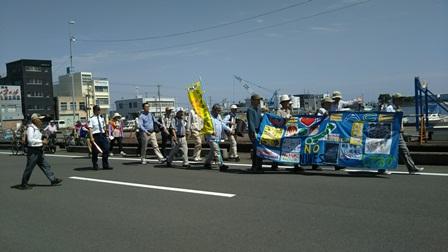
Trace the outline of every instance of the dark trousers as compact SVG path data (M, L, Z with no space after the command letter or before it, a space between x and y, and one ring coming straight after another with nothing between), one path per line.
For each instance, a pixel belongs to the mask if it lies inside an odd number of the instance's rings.
M252 164L252 169L257 170L261 170L262 168L262 158L258 157L256 154L256 145L254 140L252 143L252 150L251 154Z
M46 160L44 156L43 148L41 147L28 147L27 158L27 163L22 178L22 184L27 184L30 178L32 173L35 166L38 165L39 167L50 181L54 181L55 177L53 172L49 164Z
M164 157L168 156L167 155L166 150L167 145L168 147L168 143L171 143L171 137L170 135L165 133L162 131L161 135L162 137L161 147L161 151Z
M122 137L115 137L114 139L110 141L110 145L109 152L113 152L113 148L117 143L119 150L119 152L122 152L123 150L122 141Z
M94 141L103 152L102 155L102 162L103 168L108 168L109 166L108 160L109 152L109 143L107 139L105 134L98 133L93 135ZM97 146L92 145L92 163L94 168L98 167L97 163L98 159L98 155L99 151L96 147Z
M137 140L138 144L137 151L137 156L139 156L141 152L142 145L142 141L141 136L139 131L136 131L135 133Z

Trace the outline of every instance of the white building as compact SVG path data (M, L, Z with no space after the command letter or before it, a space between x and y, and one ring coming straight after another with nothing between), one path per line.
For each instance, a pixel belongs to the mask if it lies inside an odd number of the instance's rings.
M91 108L95 105L100 105L102 110L102 114L108 115L110 108L110 95L109 82L107 78L94 78L92 72L77 72L73 74L73 79L75 99L75 108L80 107L80 103L84 103L87 113L87 117L90 117L93 113ZM53 86L54 90L54 96L72 96L72 75L68 74L59 76L59 84ZM75 120L81 120L80 115L75 112ZM79 102L81 96L83 101L84 102Z
M115 101L116 108L116 112L120 113L124 117L129 120L134 119L142 110L142 104L148 102L150 106L150 112L154 114L156 117L160 117L164 112L166 107L175 107L175 98L160 98L160 102L158 98L150 98L136 97L138 98L124 99Z

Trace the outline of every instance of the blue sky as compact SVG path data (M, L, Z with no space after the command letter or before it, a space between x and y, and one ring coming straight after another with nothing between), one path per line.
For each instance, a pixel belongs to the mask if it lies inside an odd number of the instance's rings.
M75 71L92 71L96 77L109 77L113 99L136 95L135 86L139 86L140 94L156 95L156 89L147 85L161 84L162 96L173 96L182 104L186 103L185 87L201 76L205 83L205 92L216 102L225 98L230 101L243 99L249 95L233 78L234 73L272 90L280 88L280 93L297 94L306 92L319 93L340 90L347 99L363 95L366 100L375 100L379 92L398 92L408 95L413 94L413 78L417 75L429 82L430 89L438 93L448 93L448 0L372 0L347 9L243 35L196 45L175 47L168 49L156 49L201 41L243 32L349 5L363 0L314 0L300 6L270 15L216 29L175 37L153 40L112 43L86 41L138 38L186 31L241 19L300 2L306 0L243 0L212 1L208 0L172 1L168 0L134 1L31 1L3 0L0 9L0 72L3 76L6 71L5 63L23 58L49 59L53 61L54 80L64 72L69 63L68 30L68 20L75 20L72 30L77 40L73 46ZM259 90L260 94L269 98L270 92Z

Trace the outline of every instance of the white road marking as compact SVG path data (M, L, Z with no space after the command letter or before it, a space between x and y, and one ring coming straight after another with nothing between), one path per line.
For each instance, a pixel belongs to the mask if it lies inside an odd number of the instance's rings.
M86 158L87 160L87 155L82 156L76 155L50 154L45 154L46 156L55 157L79 158ZM415 175L436 176L448 176L448 173L437 173L421 172L417 172L413 174ZM110 160L115 160L136 161L141 161L140 158L109 157ZM229 166L240 167L251 167L251 164L225 162L225 164ZM344 171L351 172L370 172L375 173L378 172L374 170L354 169L350 169L348 168ZM390 170L391 174L410 174L407 172ZM156 163L161 163L156 159L145 159L148 161ZM291 166L284 166L280 165L279 168L287 169L291 169ZM0 154L7 155L11 155L11 152L0 152ZM322 170L332 171L332 168L327 168L323 167ZM203 162L198 162L190 161L191 164L200 164ZM268 168L272 166L269 165L263 165L264 168ZM180 163L183 161L172 161L175 163ZM98 158L101 159L101 157Z
M180 192L207 195L214 196L231 198L237 195L235 194L223 193L207 191L188 189L171 187L159 186L142 184L125 182L109 180L95 179L83 177L79 177L73 176L68 178L70 178L70 179L87 181L96 182L102 183L113 184L128 186L146 188L160 190L162 190Z

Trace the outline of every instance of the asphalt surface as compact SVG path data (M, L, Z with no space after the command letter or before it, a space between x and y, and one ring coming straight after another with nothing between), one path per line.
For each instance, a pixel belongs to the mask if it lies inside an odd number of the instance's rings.
M34 186L32 190L21 191L10 187L19 183L26 161L25 156L11 156L4 153L0 155L0 251L7 251L446 251L448 244L448 167L426 167L424 175L408 175L404 173L387 175L326 170L295 174L284 170L275 172L267 171L263 174L251 174L244 172L247 166L231 166L231 173L221 173L216 170L203 170L199 164L188 170L177 168L167 168L153 162L144 166L134 159L111 159L114 170L90 171L91 161L84 157L46 156L57 176L65 180L62 185L51 187L42 172L36 167L30 181ZM236 194L232 197L224 197L72 179L73 176L146 185L170 187Z

